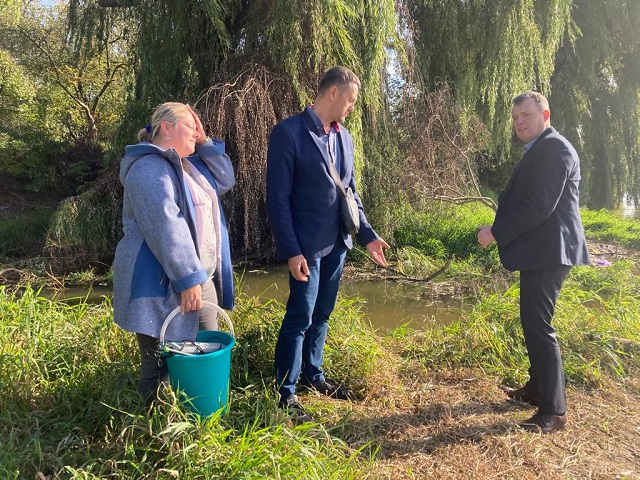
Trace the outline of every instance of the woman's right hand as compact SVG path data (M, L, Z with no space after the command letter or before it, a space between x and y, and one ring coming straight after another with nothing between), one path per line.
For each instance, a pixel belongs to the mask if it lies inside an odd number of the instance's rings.
M202 286L199 284L186 290L181 293L181 313L183 314L190 311L196 311L202 309Z
M201 121L198 116L195 112L191 107L191 106L187 104L187 107L194 121L199 137L196 143L200 145L204 143L209 139L205 132Z

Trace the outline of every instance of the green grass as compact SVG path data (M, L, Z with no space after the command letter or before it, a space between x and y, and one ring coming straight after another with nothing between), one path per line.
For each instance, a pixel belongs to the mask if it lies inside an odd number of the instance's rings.
M0 286L0 435L0 478L34 478L37 472L57 478L173 478L178 471L180 478L297 478L342 479L361 478L372 462L368 455L329 434L325 428L315 424L295 427L287 423L275 406L271 359L278 325L284 306L275 303L261 305L244 298L233 318L239 340L234 354L230 413L223 417L215 416L205 422L195 423L169 392L156 410L146 413L135 391L138 357L134 335L121 330L112 323L110 305L67 304L45 299L29 287L12 293ZM365 389L366 382L356 380L369 377L377 358L373 332L362 323L354 320L358 307L355 302L344 302L336 312L338 317L349 318L350 329L338 327L327 349L327 370L343 368L353 372L353 381Z
M104 478L129 479L192 478L357 479L375 476L377 457L376 433L346 404L307 397L304 404L311 414L323 419L323 423L293 427L276 407L273 371L273 352L284 306L274 301L263 303L241 294L232 317L238 341L232 360L230 413L197 422L176 400L170 390L164 390L157 408L146 412L136 392L138 353L134 335L113 325L109 300L97 305L49 300L28 286L13 290L0 286L0 479L36 478L38 472L48 478ZM528 362L519 320L517 275L506 290L496 292L489 282L490 276L471 255L455 264L458 271L485 276L487 288L456 324L419 331L402 327L383 337L364 321L360 301L341 298L333 315L326 348L325 365L328 376L345 379L365 401L367 415L385 416L396 405L405 404L417 369L435 375L469 369L513 385L526 379ZM640 374L640 278L632 261L620 261L607 268L574 267L562 291L555 315L569 386L587 389L605 389L614 382L621 383ZM419 270L434 268L420 251L406 246L405 263L413 262Z
M602 242L608 242L635 249L640 251L640 221L633 219L629 219L621 218L606 210L593 210L581 209L581 215L586 236L589 239Z
M635 265L630 261L620 261L607 268L584 266L574 268L566 281L557 304L554 320L563 354L565 371L568 383L593 388L602 388L611 379L621 380L640 371L640 311L640 279L635 273ZM461 321L445 327L418 332L400 328L394 334L404 345L404 356L416 358L428 369L446 368L455 369L480 366L487 374L513 384L523 383L527 376L528 359L519 318L519 285L516 281L506 292L484 294L470 313Z
M471 262L488 270L498 263L497 250L494 246L484 251L477 243L477 230L479 226L493 223L494 211L481 205L450 206L445 204L434 208L430 211L415 212L409 208L404 209L394 223L396 224L393 234L394 247L399 251L408 247L414 249L435 260L442 260L452 255L460 260L472 259ZM595 211L581 208L581 214L586 236L591 240L612 243L640 251L640 220L621 218L606 210Z
M441 204L430 212L424 212L404 211L394 231L394 246L398 249L409 247L413 248L425 255L437 260L443 260L452 256L462 260L472 258L475 263L486 267L497 263L497 253L496 248L484 249L477 243L477 231L480 226L492 223L494 215L492 210L481 205L472 204L461 206L456 206Z

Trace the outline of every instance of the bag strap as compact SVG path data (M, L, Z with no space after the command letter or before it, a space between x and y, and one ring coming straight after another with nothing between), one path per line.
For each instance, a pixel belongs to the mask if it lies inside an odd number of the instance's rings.
M343 196L341 197L346 197L346 190L341 180L333 162L326 162L326 158L324 162L328 163L329 171L336 185L338 192ZM329 153L333 161L333 159L329 148L328 147Z

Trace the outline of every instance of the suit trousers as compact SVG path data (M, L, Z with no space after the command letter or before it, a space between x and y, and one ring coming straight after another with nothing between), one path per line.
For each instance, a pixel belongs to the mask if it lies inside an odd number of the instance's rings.
M138 387L138 392L145 400L147 406L149 406L155 398L156 391L160 383L168 383L169 376L166 363L159 353L159 339L157 338L138 333L136 333L141 358L140 371L140 377ZM216 330L218 327L218 314L210 309L203 309L200 314L199 319L199 330ZM202 285L202 300L217 304L217 293L214 285L211 279Z
M557 299L564 281L572 266L559 265L550 267L520 271L520 316L526 345L531 366L529 370L530 378L524 388L539 399L539 410L541 414L558 415L566 413L567 409L565 393L565 381L560 350L555 329L551 324Z
M280 329L275 351L275 368L277 387L282 401L295 394L297 381L302 371L306 381L313 384L324 380L324 374L322 369L324 348L329 318L335 306L347 250L340 234L332 251L324 257L310 260L306 259L310 273L307 282L297 281L289 274L290 292L285 315Z

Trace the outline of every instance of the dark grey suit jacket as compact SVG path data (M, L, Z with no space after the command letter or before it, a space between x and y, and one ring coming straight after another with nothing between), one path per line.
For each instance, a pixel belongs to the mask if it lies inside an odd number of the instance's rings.
M580 177L579 158L573 146L553 128L549 126L526 153L514 171L506 187L498 199L498 208L492 229L492 233L497 242L501 261L507 270L525 270L562 265L572 266L590 263L579 210L579 197L578 188Z

